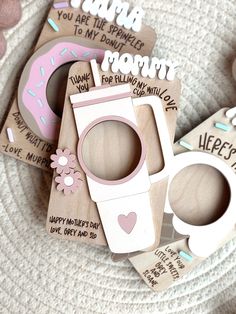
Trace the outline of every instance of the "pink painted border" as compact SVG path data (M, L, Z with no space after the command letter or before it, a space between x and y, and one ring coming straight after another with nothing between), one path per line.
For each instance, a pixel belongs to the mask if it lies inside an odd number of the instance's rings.
M89 177L96 182L97 182L104 185L116 185L123 184L129 181L135 177L138 174L142 167L146 159L146 151L143 139L141 134L136 125L129 120L122 117L110 115L111 116L105 116L94 121L90 124L87 127L82 133L80 137L77 149L77 154L80 165L85 173ZM141 156L138 164L134 171L130 174L122 179L116 180L110 180L112 181L102 179L94 175L87 167L83 159L82 153L82 149L84 141L89 131L97 125L101 123L108 121L116 121L121 122L126 124L133 129L139 138L141 145Z
M130 91L126 93L118 94L111 96L104 97L93 99L86 101L82 101L78 103L74 104L73 103L73 108L78 108L92 105L99 104L115 100L123 99L124 98L128 98L132 96Z
M103 89L111 87L112 86L107 84L105 85L106 84L99 86L95 87L91 87L90 90L91 91Z

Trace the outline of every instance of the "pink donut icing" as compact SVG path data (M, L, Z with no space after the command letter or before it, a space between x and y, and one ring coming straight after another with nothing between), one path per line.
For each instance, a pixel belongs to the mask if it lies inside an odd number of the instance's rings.
M60 128L61 120L52 110L48 104L46 92L48 82L53 73L61 66L69 62L78 61L89 61L95 57L100 64L104 57L104 50L98 49L88 48L69 41L63 41L63 38L62 41L54 45L47 53L42 55L35 59L30 68L27 81L22 91L22 95L21 97L23 104L32 115L44 138L50 141L56 141L58 138Z

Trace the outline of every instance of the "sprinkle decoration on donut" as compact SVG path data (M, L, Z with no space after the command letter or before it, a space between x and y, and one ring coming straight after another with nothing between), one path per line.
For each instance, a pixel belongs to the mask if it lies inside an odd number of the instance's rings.
M79 39L72 37L64 37L52 41L46 44L38 50L35 53L28 62L22 74L19 86L18 95L18 103L21 114L26 123L34 133L44 140L45 140L51 143L58 141L59 132L61 123L61 119L53 112L48 103L47 96L47 88L48 82L53 73L61 66L70 62L85 61L89 61L92 59L96 59L98 63L101 63L104 57L104 50L91 48L83 46L78 43Z

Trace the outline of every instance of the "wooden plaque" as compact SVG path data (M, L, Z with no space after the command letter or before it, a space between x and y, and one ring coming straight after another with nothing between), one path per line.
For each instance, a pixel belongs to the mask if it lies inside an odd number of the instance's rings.
M50 234L59 238L63 238L82 241L88 243L107 245L98 214L96 204L92 202L88 190L85 175L78 163L76 168L82 175L83 184L80 190L69 196L65 196L56 190L56 182L53 180L47 220L47 229ZM134 97L149 95L158 95L162 100L166 118L170 133L165 135L173 141L181 87L180 81L177 79L171 82L164 80L144 78L140 76L135 77L126 75L100 71L100 77L103 84L108 84L115 85L130 82ZM75 156L78 142L78 138L73 115L72 106L69 100L69 96L81 92L85 92L94 84L89 63L77 63L72 66L70 70L65 101L62 125L59 140L58 148L63 149L68 148ZM152 174L163 169L163 159L158 135L152 111L148 106L144 106L135 110L139 128L143 135L145 144L147 149L147 161L149 173ZM153 185L150 192L151 203L153 210L153 219L155 224L156 234L156 239L155 248L159 243L167 181L164 180ZM119 126L112 126L113 143L117 143L117 155L124 154L128 151L119 146ZM96 164L100 166L100 171L113 168L111 163L105 165L103 160L99 160ZM104 137L107 129L102 127L96 131L96 136ZM76 229L75 234L65 235L65 228ZM76 226L70 225L71 222L76 220L81 222ZM123 136L129 138L129 134L125 129ZM119 167L116 167L115 172L119 175ZM93 145L97 144L95 138ZM96 146L97 151L101 148ZM70 224L66 224L67 218L69 223ZM97 230L94 226L98 226Z
M35 48L35 51L55 39L62 39L68 36L72 36L77 39L79 44L86 46L88 42L91 47L96 48L107 49L115 51L126 52L143 55L151 55L154 46L156 41L156 35L154 30L147 26L143 25L141 31L137 33L122 27L118 27L115 22L107 22L97 17L83 12L81 8L75 9L69 6L64 8L54 8L60 2L55 0L50 10ZM50 171L50 155L55 152L57 144L51 144L38 136L33 132L25 122L20 113L18 105L17 98L15 98L12 103L9 113L1 131L0 138L0 151L5 154L47 171ZM68 67L67 68L67 73L64 67L64 74L57 75L58 79L54 79L50 84L46 83L50 94L56 93L51 100L53 104L55 112L61 111L57 109L62 105L60 99L64 99L65 83L62 88L63 81L67 79ZM9 140L6 132L9 127L14 138L14 142ZM90 60L93 56L84 55L84 61ZM28 92L34 97L37 92L29 90Z
M218 220L224 213L227 208L230 198L230 193L227 183L221 174L210 166L195 165L185 169L175 177L170 187L169 194L169 198L176 215L189 224L198 225L205 225L210 224ZM131 257L130 261L143 279L150 288L156 291L161 291L167 288L190 271L205 259L196 256L190 252L188 245L188 236L177 234L173 228L172 221L173 215L165 214L162 229L160 246L151 252L144 253ZM226 117L227 108L223 108L181 139L174 147L175 155L185 152L190 148L195 151L202 151L216 156L223 160L230 167L236 172L236 148L235 131L231 124L230 119ZM236 235L235 229L219 244L219 248Z

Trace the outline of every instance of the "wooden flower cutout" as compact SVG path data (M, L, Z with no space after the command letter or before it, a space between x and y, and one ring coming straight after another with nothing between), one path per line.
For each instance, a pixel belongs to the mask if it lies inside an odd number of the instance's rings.
M72 154L71 153L69 149L61 150L62 149L57 149L56 152L56 154L51 155L51 160L53 161L51 164L51 168L55 169L58 174L66 173L70 173L71 169L74 169L76 165L75 160L76 160L76 156Z
M56 183L58 183L57 188L58 191L60 191L64 192L65 195L68 195L77 191L80 187L82 183L81 175L80 172L76 172L73 170L72 170L68 173L63 173L55 178Z

